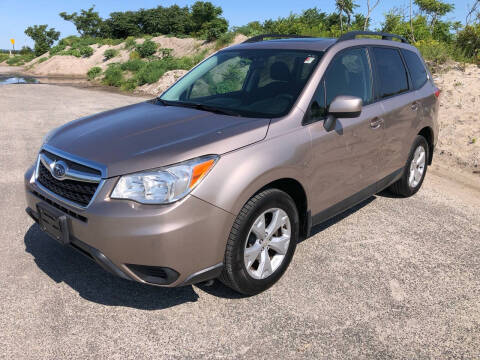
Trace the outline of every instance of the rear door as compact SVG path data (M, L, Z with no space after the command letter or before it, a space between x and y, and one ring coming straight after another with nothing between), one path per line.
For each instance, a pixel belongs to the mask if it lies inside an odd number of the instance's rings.
M402 57L398 48L388 47L372 47L370 50L373 58L376 89L376 97L383 109L383 122L384 142L378 160L378 169L380 177L383 178L399 170L405 166L410 148L413 142L411 135L412 130L418 122L419 118L420 105L417 99L415 91L411 86L406 68Z
M382 129L376 125L382 114L381 106L373 105L373 82L368 54L365 48L360 47L346 49L340 52L332 59L318 88L310 107L310 113L306 117L311 119L308 126L312 140L312 160L309 167L312 193L311 208L313 214L318 213L362 191L379 180L377 168L380 149L383 142L382 135ZM340 95L350 95L359 97L363 99L363 106L361 115L356 118L339 118L336 122L336 128L328 133L323 126L326 110L334 98Z

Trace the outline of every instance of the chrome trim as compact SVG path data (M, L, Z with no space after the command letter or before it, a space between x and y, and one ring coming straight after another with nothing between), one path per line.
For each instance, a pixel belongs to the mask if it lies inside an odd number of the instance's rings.
M38 182L39 167L41 160L41 154L39 153L33 176L35 180L34 184L42 191L48 195L61 202L67 205L76 209L83 210L87 209L91 205L102 188L106 180L102 178L97 177L98 181L98 186L89 203L85 206L81 205L56 194ZM40 151L45 150L66 159L80 164L89 167L99 170L102 174L106 174L106 167L103 166L96 163L87 161L71 155L65 152L59 150L53 147L47 145L43 145ZM83 179L78 181L84 181Z
M88 160L86 160L77 156L58 149L48 144L44 144L40 151L45 150L61 157L72 161L77 163L100 171L101 173L101 178L107 178L107 167L101 164Z
M93 175L91 175L71 169L68 166L65 162L61 161L54 160L50 158L44 153L40 153L39 155L41 163L48 169L53 177L61 181L67 179L85 182L94 183L98 183L101 181L101 177ZM54 169L55 165L61 163L65 169L65 173L63 176L59 177L54 173Z

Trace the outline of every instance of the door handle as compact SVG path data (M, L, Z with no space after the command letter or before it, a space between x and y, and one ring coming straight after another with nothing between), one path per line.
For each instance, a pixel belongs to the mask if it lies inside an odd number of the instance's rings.
M419 103L416 102L412 103L411 108L412 111L417 111L418 109L418 104Z
M375 117L370 122L370 126L372 129L376 129L380 128L383 124L384 122L383 118Z

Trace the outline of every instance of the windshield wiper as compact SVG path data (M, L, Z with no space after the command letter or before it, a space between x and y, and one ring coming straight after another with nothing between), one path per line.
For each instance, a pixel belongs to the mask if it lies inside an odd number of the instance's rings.
M240 114L236 112L231 110L223 109L208 105L196 103L185 103L196 109L225 115L234 116L241 116Z
M173 101L165 100L160 98L156 98L155 100L165 106L175 106L192 108L209 112L215 113L232 116L241 116L241 114L232 110L218 108L214 106L197 103L177 101Z

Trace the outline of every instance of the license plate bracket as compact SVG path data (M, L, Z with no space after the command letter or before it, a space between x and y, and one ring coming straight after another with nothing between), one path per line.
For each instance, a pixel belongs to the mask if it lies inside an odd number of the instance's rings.
M37 209L39 217L38 221L41 229L54 239L64 245L68 244L70 241L68 224L66 215L61 212L42 203L37 205Z

